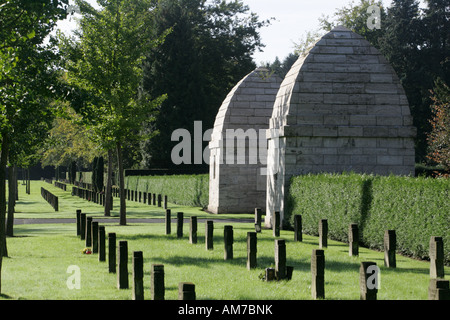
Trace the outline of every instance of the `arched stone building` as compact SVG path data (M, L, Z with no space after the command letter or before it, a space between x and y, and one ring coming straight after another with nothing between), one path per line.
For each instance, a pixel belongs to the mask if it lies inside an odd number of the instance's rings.
M395 72L380 52L361 36L343 27L337 27L320 39L311 50L294 64L282 83L275 102L268 132L268 156L267 197L265 225L271 228L273 212L279 211L283 222L285 206L285 198L289 181L292 176L310 173L351 171L362 173L409 175L414 173L415 154L413 140L416 134L405 92Z
M210 168L209 201L208 211L214 213L245 213L254 212L255 207L265 208L266 200L266 172L267 149L266 131L269 127L269 121L272 114L273 106L282 79L263 68L257 68L241 80L230 92L224 101L217 114L209 146L210 150Z

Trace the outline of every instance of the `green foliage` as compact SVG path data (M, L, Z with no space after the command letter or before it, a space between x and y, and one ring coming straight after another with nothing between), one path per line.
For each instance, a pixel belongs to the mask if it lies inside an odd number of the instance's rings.
M60 49L64 57L64 66L67 70L67 80L73 91L69 97L72 106L81 117L80 122L89 127L93 134L92 138L105 149L110 149L115 147L117 143L124 143L133 138L139 138L137 131L142 122L151 120L155 109L164 98L163 94L152 100L147 96L138 100L138 91L142 78L142 64L145 52L156 46L163 40L165 33L157 38L151 36L149 28L149 21L154 13L153 6L150 1L140 0L123 0L120 1L101 2L101 8L96 10L85 1L77 1L83 16L79 22L80 27L75 32L80 39L70 38L60 34Z
M145 63L143 87L144 91L152 96L167 94L167 99L162 103L155 123L148 124L142 132L155 135L140 145L143 161L142 166L148 168L166 168L172 166L171 151L176 142L171 141L172 132L180 128L187 129L193 135L194 121L202 121L204 131L213 127L216 114L228 92L244 76L255 68L251 55L262 46L258 31L269 22L259 20L258 16L250 12L248 7L240 1L170 0L160 0L157 7L158 11L151 23L151 27L157 37L170 28L170 32L161 46L148 51Z
M202 175L184 175L162 176L130 176L126 177L125 185L127 189L136 190L144 192L149 192L168 196L169 202L188 206L207 207L209 200L209 175L206 174Z
M432 162L433 164L437 164L443 166L445 170L450 171L450 89L440 78L436 82L435 88L432 94L433 105L431 106L433 115L431 121L432 129L428 137L428 143L429 147L428 152L428 157Z
M60 165L65 166L69 166L71 162L76 161L82 167L88 167L92 162L94 157L102 155L105 152L95 143L91 140L92 132L81 124L81 116L76 114L65 102L59 104L55 104L55 108L59 108L59 110L65 114L54 118L53 125L39 153L42 166L46 166L51 165L56 166Z
M299 176L292 178L290 187L288 216L292 225L294 214L302 214L303 229L307 234L318 235L318 224L320 219L328 219L330 237L337 240L347 242L348 224L353 223L358 223L360 228L360 239L363 244L371 248L383 249L383 239L384 231L388 229L395 229L397 234L398 251L404 254L421 258L428 258L429 242L431 236L442 236L444 240L446 264L450 263L450 179L442 179L420 178L391 176L387 177L368 175L347 174L322 174Z
M286 75L302 53L300 47L296 52L295 54L290 54L283 59L283 61L280 61L278 57L276 57L275 61L271 63L266 63L264 66L276 74L282 79L284 79Z

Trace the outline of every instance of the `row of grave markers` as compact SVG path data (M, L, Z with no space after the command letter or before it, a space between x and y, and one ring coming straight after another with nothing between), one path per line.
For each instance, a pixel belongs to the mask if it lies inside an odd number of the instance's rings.
M59 201L57 196L56 196L46 189L42 187L41 188L41 196L53 207L55 211L58 211L59 209Z
M154 193L150 193L138 191L137 190L125 189L125 195L127 200L132 201L138 202L159 207L163 207L164 209L168 209L168 199L167 195L163 195ZM113 186L112 191L113 196L120 197L119 188Z
M77 236L84 240L86 247L92 247L92 254L98 254L98 260L102 262L106 261L106 235L105 226L99 225L97 221L94 221L92 217L88 217L79 208L76 213ZM108 272L117 274L117 289L129 289L128 250L128 241L119 241L117 246L116 233L108 233ZM132 300L144 300L144 289L143 278L144 272L143 255L143 251L133 251L132 262ZM160 264L151 264L151 300L165 300L164 270L164 265ZM195 300L195 284L188 282L180 282L178 300Z
M430 267L430 281L428 289L428 300L450 300L450 286L449 281L444 279L445 274L444 269L444 252L443 237L431 236L429 245ZM311 259L312 287L311 287L313 298L324 298L324 268L325 258L323 248L327 248L328 230L328 219L320 219L318 228L319 232L319 249L313 251ZM384 239L384 265L389 268L396 268L396 234L395 230L385 230ZM360 279L361 299L365 300L376 299L377 290L368 288L367 281L369 273L366 271L372 266L376 266L375 262L367 261L360 264ZM275 250L276 254L275 259L276 265L275 269L267 268L265 277L268 281L277 277L277 273L283 272L285 260L285 245L282 240L276 240ZM359 256L359 231L358 224L350 223L348 230L349 256ZM294 241L302 241L302 219L301 215L294 215ZM280 212L274 212L273 237L280 237ZM259 208L255 208L255 232L261 232L262 210ZM284 261L281 263L276 261Z
M442 237L430 237L430 271L429 300L446 300L450 299L449 281L444 279L444 254ZM327 248L328 221L322 218L319 222L319 249L313 249L311 259L311 271L312 279L311 292L314 299L325 298L324 276L325 268L325 256L323 248ZM77 230L85 230L86 246L93 245L93 253L99 253L99 260L104 262L104 227L98 227L98 223L92 221L92 217L87 217L77 210ZM293 267L286 265L286 245L284 239L275 239L275 268L265 268L265 281L280 280L290 280L293 272ZM259 209L255 209L255 232L247 232L247 269L257 268L257 233L261 231L261 214ZM360 299L365 300L377 299L377 287L368 286L368 279L371 274L368 270L377 263L369 261L363 261L360 266ZM118 261L118 288L128 288L128 250L126 241L120 241L117 249ZM138 251L133 253L133 299L143 299L142 275L142 252ZM164 265L152 265L152 300L164 299L164 277ZM396 237L395 230L386 230L384 238L385 248L385 267L396 268L395 252L396 248ZM225 225L224 230L224 260L233 260L233 229L232 225ZM359 255L359 233L357 224L349 224L349 256L355 256ZM116 272L116 244L115 234L111 233L107 235L109 240L109 272ZM195 299L195 285L191 283L179 283L179 299ZM213 250L214 246L213 241L214 224L213 220L206 220L205 225L205 240L206 250ZM193 244L197 243L197 216L190 216L190 226L189 243ZM294 241L302 241L301 215L295 215L294 222ZM177 212L177 238L183 238L184 212ZM166 209L165 219L166 235L171 234L171 209ZM274 227L273 231L274 237L279 237L279 229ZM94 236L98 233L98 237Z

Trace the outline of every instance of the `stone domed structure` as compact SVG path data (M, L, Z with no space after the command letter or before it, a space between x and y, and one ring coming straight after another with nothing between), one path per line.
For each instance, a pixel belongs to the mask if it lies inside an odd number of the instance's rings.
M268 140L266 226L271 227L273 212L279 211L283 222L286 193L290 178L295 175L325 172L337 173L353 171L359 173L409 175L414 173L415 155L413 141L417 131L413 126L408 102L403 88L395 72L380 52L361 36L343 27L337 27L321 38L307 54L299 58L288 73L281 85L275 102L267 136Z
M257 68L241 80L230 92L224 101L217 114L209 146L210 150L210 168L209 201L208 211L214 213L252 213L256 207L265 208L266 200L266 171L267 149L266 131L269 127L269 121L272 114L273 106L282 79L263 68Z

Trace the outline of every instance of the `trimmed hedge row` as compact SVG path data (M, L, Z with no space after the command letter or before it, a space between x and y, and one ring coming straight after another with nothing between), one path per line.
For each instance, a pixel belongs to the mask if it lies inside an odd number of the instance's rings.
M125 178L125 188L127 189L166 195L168 196L169 202L181 205L201 207L205 209L208 205L209 197L209 174L204 174L202 175L177 175L155 176L129 176Z
M286 219L293 225L294 214L302 214L303 232L314 235L318 235L318 224L320 219L328 219L329 231L329 237L339 241L348 242L348 224L353 223L358 223L360 230L360 238L361 244L370 248L383 250L384 231L388 229L395 229L397 236L397 248L400 253L418 258L427 259L429 254L429 242L431 236L442 236L444 241L445 263L450 265L450 179L438 179L391 176L387 177L348 173L350 174L330 174L308 175L293 177L290 184L286 214Z

